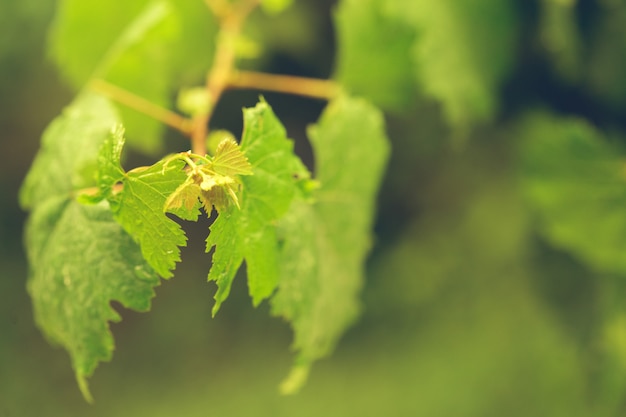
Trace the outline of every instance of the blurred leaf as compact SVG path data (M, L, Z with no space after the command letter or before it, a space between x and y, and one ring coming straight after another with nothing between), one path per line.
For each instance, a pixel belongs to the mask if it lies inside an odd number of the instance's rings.
M522 131L522 182L528 201L538 218L541 232L555 246L569 251L599 270L626 273L626 259L623 255L626 250L626 220L622 209L626 203L626 177L624 161L624 150L616 143L609 142L606 138L583 120L563 119L547 116L537 116L526 121Z
M321 185L312 195L314 202L310 203L302 196L293 203L288 213L279 223L279 236L283 242L279 261L281 273L278 292L272 299L272 312L290 321L295 333L294 347L299 353L289 377L283 382L282 391L296 392L305 380L312 362L330 353L345 330L357 317L359 310L358 295L362 285L365 259L371 245L370 231L372 227L376 196L389 151L382 115L376 108L362 100L343 97L330 103L316 125L310 128L309 133L315 154L317 179Z
M600 96L611 104L624 109L626 104L626 2L606 0L599 2L602 7L602 13L593 27L593 32L590 37L591 43L589 47L588 72L588 84L593 93Z
M540 29L540 36L542 44L552 59L557 70L566 80L573 81L577 80L580 75L581 69L581 43L580 34L577 27L576 12L576 0L541 0L541 6Z
M294 0L261 0L260 3L262 8L266 13L271 14L277 14L287 9L293 4Z
M425 93L441 103L448 122L457 127L465 127L472 123L491 119L497 107L499 85L508 72L515 58L516 18L513 1L491 0L444 0L435 2L427 0L394 0L389 3L390 15L407 22L416 30L418 37L411 50L414 66L414 72Z
M492 279L509 279L508 275L524 267L529 245L528 215L509 170L496 169L479 163L476 156L465 154L462 162L454 161L455 170L444 166L441 179L434 184L433 190L423 189L423 198L430 201L431 206L427 206L413 223L405 227L394 244L387 245L375 259L372 266L373 277L365 297L370 313L374 316L394 314L403 317L410 322L416 318L410 312L417 312L425 306L436 306L450 289L471 282L479 286ZM454 193L454 198L460 200L447 203L444 209L436 201L440 183L447 183L447 190L463 190ZM478 155L487 158L494 157L481 150Z
M107 99L91 94L83 94L64 110L63 114L52 121L43 134L40 149L25 179L20 192L20 203L24 209L32 208L48 198L62 195L67 196L75 190L94 185L97 166L97 154L100 147L110 134L112 128L119 122L119 118L113 106Z
M119 121L110 103L103 98L86 94L79 97L63 114L53 121L44 134L41 148L21 190L21 202L23 207L32 209L26 228L26 247L31 270L28 287L33 302L36 322L52 343L58 343L69 351L80 388L86 398L90 399L86 378L92 374L98 362L110 360L113 349L113 340L108 327L108 321L119 321L120 317L110 304L112 300L120 301L125 307L141 311L148 310L158 278L142 258L139 248L113 219L108 204L82 206L71 197L80 188L96 184L95 171L98 149L110 134L111 126Z
M338 59L338 78L351 92L363 94L383 106L400 108L408 103L414 92L412 79L418 83L425 94L441 103L446 118L453 126L463 128L474 122L488 120L497 109L497 89L511 66L515 55L516 17L512 2L497 0L447 0L439 1L417 0L369 1L343 0L337 16L339 50Z
M62 0L59 4L51 35L51 53L64 74L75 87L82 88L91 75L102 76L109 81L159 105L168 107L170 93L180 84L192 84L198 81L209 67L213 45L210 41L214 37L215 27L211 15L202 3L193 0L173 1L130 0L122 3L101 1L87 3L74 0ZM161 148L160 133L162 127L155 121L130 109L123 109L123 119L128 131L130 144L152 154ZM105 74L100 74L99 67L107 70Z
M411 49L416 39L416 30L407 23L388 15L385 9L385 3L380 0L341 0L335 16L335 22L337 33L337 67L335 76L339 82L343 84L349 92L366 97L386 109L400 110L414 99L416 94L413 62L411 58Z

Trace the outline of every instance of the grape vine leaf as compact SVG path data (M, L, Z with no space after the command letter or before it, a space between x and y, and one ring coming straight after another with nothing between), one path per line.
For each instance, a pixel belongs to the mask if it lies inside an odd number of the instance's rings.
M216 26L213 18L204 4L195 0L130 0L123 2L83 2L75 0L61 0L58 5L50 36L50 52L66 79L76 88L82 88L91 77L101 77L112 83L165 108L170 104L170 94L181 85L191 85L199 83L210 64L213 44L205 39L215 39ZM128 134L129 144L146 152L156 153L161 147L160 133L163 127L152 119L131 109L122 108L121 112Z
M411 48L415 41L417 34L411 26L390 16L386 11L383 3L378 0L341 0L335 16L335 24L337 28L337 68L335 76L351 93L363 95L384 108L399 111L411 103L418 92L411 59Z
M215 296L214 315L218 311L223 301L228 297L233 280L244 259L246 260L249 291L255 306L272 294L278 282L278 246L274 223L286 213L293 198L298 190L298 178L303 179L310 177L308 172L298 157L293 154L293 143L287 139L285 130L266 101L261 101L256 107L244 110L244 130L241 143L241 148L252 166L252 176L242 177L243 187L240 198L240 208L232 204L221 212L211 227L211 231L207 239L207 252L215 247L212 264L208 279L217 282L218 290Z
M165 215L164 208L167 198L188 178L183 169L185 165L184 161L164 158L152 166L137 168L125 173L120 163L121 152L125 141L123 129L117 129L107 139L99 152L99 169L98 183L103 195L109 202L115 218L122 226L140 245L142 254L151 267L164 278L170 278L176 262L180 261L180 246L185 246L187 239L180 225ZM181 208L174 212L180 217L190 220L196 220L199 214L198 206L194 206ZM122 185L120 191L114 189L116 184Z
M306 378L312 362L330 353L340 336L355 319L359 311L358 295L362 284L365 258L372 244L371 233L377 193L389 153L389 146L384 129L384 120L379 110L364 100L346 97L340 97L329 104L317 124L309 129L309 136L313 145L316 164L315 173L320 185L310 196L300 192L287 213L278 223L278 235L282 242L279 259L280 279L277 294L271 299L272 313L283 317L291 323L295 333L294 347L298 352L295 365L281 388L283 392L290 393L298 390Z
M206 156L202 164L197 164L190 160L187 162L191 165L187 175L187 179L165 200L164 211L174 211L183 207L188 211L201 202L207 214L211 214L214 207L220 212L226 209L231 203L240 208L237 193L240 187L239 175L252 175L251 165L233 138L226 138L219 143L213 158Z
M525 121L522 132L521 163L521 179L526 198L536 215L542 234L555 246L569 251L593 267L602 271L626 273L626 260L623 255L626 250L626 224L622 210L626 202L626 174L624 162L625 151L618 142L609 140L583 120L558 118L546 115L537 115Z
M95 176L99 148L111 134L111 127L120 122L113 107L106 99L90 94L83 94L49 125L44 133L41 147L20 191L20 201L23 208L32 210L26 225L25 241L30 268L28 288L33 304L35 319L41 330L51 342L62 346L69 352L79 387L87 400L92 400L86 382L100 361L110 360L114 343L108 325L108 321L120 321L120 315L109 305L112 300L120 302L124 307L142 311L149 309L154 287L159 284L159 278L144 260L138 247L113 218L107 202L83 206L75 198L79 189L96 185Z
M472 123L489 119L496 109L497 89L513 62L517 22L513 2L497 0L443 0L439 1L421 0L342 0L336 20L338 35L338 79L351 92L362 93L376 103L388 107L389 103L400 107L413 90L407 77L412 77L423 94L437 101L442 105L445 118L453 127L464 128ZM398 94L398 102L393 95L386 96L378 90L381 85L393 87L390 91ZM371 27L384 27L384 37L376 39Z
M32 208L50 196L63 195L68 195L74 190L87 187L93 184L95 174L97 170L97 154L100 147L110 133L112 126L119 122L119 117L115 109L108 100L94 94L82 94L74 102L64 110L63 115L53 120L43 134L40 151L37 155L20 191L20 202L23 208ZM95 139L85 141L86 137Z

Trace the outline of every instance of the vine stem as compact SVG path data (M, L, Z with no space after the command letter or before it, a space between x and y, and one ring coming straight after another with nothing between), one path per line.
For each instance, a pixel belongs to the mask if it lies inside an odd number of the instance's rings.
M204 0L207 6L219 21L220 30L217 40L213 64L206 77L205 86L210 102L209 110L190 119L171 111L117 86L100 79L94 79L89 83L90 88L126 106L153 118L181 132L191 138L191 147L194 155L207 155L206 141L209 123L215 107L226 89L256 89L304 96L326 100L334 98L341 90L334 81L287 75L268 74L258 72L237 70L235 66L236 57L236 43L245 21L249 15L259 4L261 0L241 0L235 5L226 0Z
M231 88L246 89L250 88L297 95L327 100L331 99L337 95L339 91L339 87L334 81L296 76L269 74L250 71L233 71L228 81L227 88Z
M224 9L225 2L214 2L210 0L205 0L220 22L220 31L217 42L213 65L206 78L206 88L211 102L210 111L194 117L191 139L193 153L203 155L207 153L206 144L206 138L208 131L208 124L211 118L214 108L227 86L235 65L236 53L235 43L241 31L244 22L248 16L258 5L261 0L243 0L236 6L229 6L227 12Z
M89 88L94 91L104 95L126 106L153 118L189 136L193 133L192 127L192 120L184 117L167 109L161 107L144 98L130 92L117 86L100 79L94 79L89 84Z

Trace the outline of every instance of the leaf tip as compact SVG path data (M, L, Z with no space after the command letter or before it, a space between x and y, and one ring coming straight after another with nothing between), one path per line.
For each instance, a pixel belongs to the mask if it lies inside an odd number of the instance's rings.
M94 400L89 388L87 379L85 375L79 372L76 372L76 378L79 389L85 400L87 402L90 404L94 404Z
M291 370L289 374L281 383L279 387L279 390L282 395L292 395L297 393L307 381L310 369L310 365L308 363L306 364L295 365Z
M213 319L217 314L221 306L221 302L218 300L216 300L216 302L212 309L211 315Z

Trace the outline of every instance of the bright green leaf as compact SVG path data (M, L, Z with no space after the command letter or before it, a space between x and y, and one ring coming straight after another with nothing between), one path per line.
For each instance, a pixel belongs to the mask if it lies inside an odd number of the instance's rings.
M180 259L180 246L186 246L186 238L184 232L178 224L166 216L164 210L167 198L188 178L183 169L185 163L181 160L164 159L149 167L141 167L125 173L120 164L120 153L124 143L123 131L118 130L112 134L102 147L100 154L100 189L111 191L107 196L116 219L123 227L140 245L143 256L159 275L165 278L172 277L171 271ZM191 217L193 212L197 213L197 207L193 207L189 210L185 210L186 215L180 216L184 218ZM112 188L115 183L120 183L123 188L119 191Z
M291 323L295 333L294 347L299 354L291 374L284 383L282 389L288 392L296 391L306 378L310 364L315 360L329 354L346 328L355 320L359 311L358 295L363 282L364 262L372 243L371 234L377 193L389 152L382 115L376 108L362 100L343 97L329 104L318 124L310 129L309 133L315 152L317 178L322 186L312 193L316 201L312 204L302 198L293 203L289 211L279 222L279 236L282 241L280 264L281 275L278 292L271 300L273 313L284 317Z
M212 170L222 175L234 178L240 175L252 175L251 165L245 155L241 150L238 144L232 139L226 138L217 147L211 165Z
M307 177L308 173L300 161L293 153L293 143L287 139L284 127L280 123L267 103L261 102L254 108L244 110L244 130L241 147L252 166L253 176L240 178L243 185L240 201L240 208L232 205L222 212L211 227L211 232L207 240L207 252L214 246L213 263L208 278L217 282L218 290L215 296L216 303L213 310L214 314L219 310L221 303L228 297L233 278L245 258L247 265L249 291L255 306L270 295L275 288L278 277L277 243L274 224L287 210L298 188L294 176ZM231 155L230 150L223 155Z
M202 190L199 185L195 183L193 177L189 176L166 200L164 206L164 211L169 212L178 212L179 217L188 220L196 221L199 215L199 207ZM180 210L184 208L184 213L181 217Z
M556 246L568 250L599 270L626 273L626 260L624 253L626 249L626 225L623 209L626 204L626 186L625 153L623 147L616 143L608 141L602 134L582 120L539 116L527 121L523 130L522 165L522 181L527 198L537 216L542 233Z

